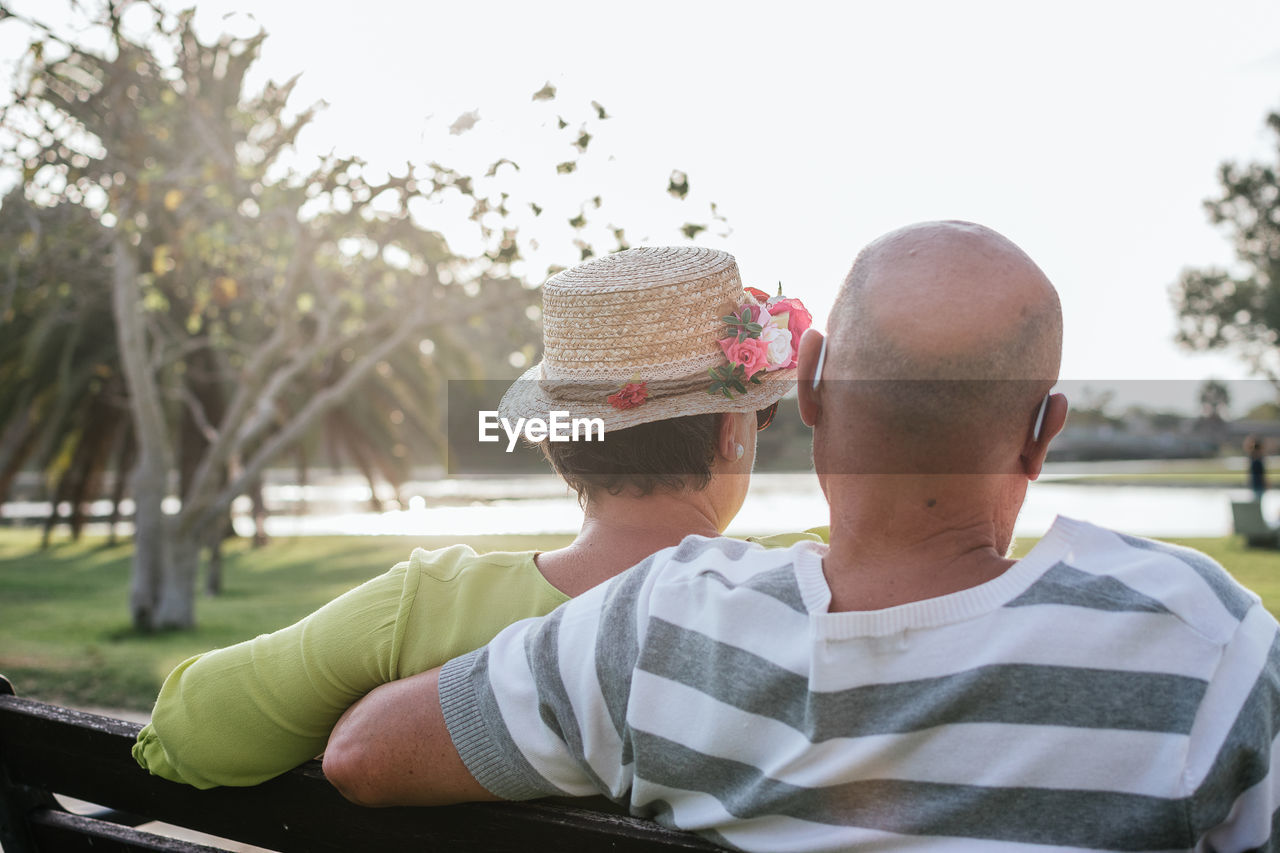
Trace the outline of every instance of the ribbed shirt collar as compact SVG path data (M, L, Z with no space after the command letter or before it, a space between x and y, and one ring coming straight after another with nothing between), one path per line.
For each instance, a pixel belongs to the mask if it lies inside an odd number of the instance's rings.
M946 595L873 611L827 612L832 596L822 570L822 561L827 552L825 547L797 546L795 567L797 579L803 600L811 616L815 638L834 640L867 637L888 636L907 630L919 630L968 620L993 611L1025 592L1044 572L1062 559L1069 550L1072 537L1080 523L1058 515L1051 527L1031 551L998 577L983 584Z

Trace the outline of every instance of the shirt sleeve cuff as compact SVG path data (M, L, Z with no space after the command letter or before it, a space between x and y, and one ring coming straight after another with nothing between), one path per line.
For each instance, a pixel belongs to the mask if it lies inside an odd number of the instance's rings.
M439 699L445 722L454 745L471 775L489 792L505 800L525 800L565 793L532 770L512 739L499 710L488 679L488 649L482 648L449 661L442 667L438 681Z
M141 730L131 751L134 758L140 767L152 774L173 782L191 785L200 789L214 788L218 783L207 780L201 777L189 778L179 771L171 761L153 724L149 724Z

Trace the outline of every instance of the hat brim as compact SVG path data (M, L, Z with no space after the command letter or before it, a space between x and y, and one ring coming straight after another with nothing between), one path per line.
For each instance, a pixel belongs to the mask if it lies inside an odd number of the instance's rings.
M498 407L499 415L514 423L517 418L548 420L551 412L567 412L569 418L600 418L606 432L656 421L699 414L755 411L766 408L779 400L794 386L798 371L793 368L767 372L757 383L747 383L746 393L737 393L731 398L709 392L712 381L708 375L705 386L685 393L651 398L632 408L620 409L608 403L607 397L619 388L607 387L601 382L599 403L557 400L547 392L543 382L542 363L540 362L519 377L505 393Z

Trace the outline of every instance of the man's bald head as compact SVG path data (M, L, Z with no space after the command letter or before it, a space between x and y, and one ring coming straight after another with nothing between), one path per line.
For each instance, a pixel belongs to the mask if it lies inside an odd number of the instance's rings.
M1056 291L1037 265L1012 242L990 229L967 222L928 222L905 227L879 238L859 253L830 314L827 380L858 380L846 386L850 415L863 425L873 424L884 437L901 445L884 464L957 470L984 465L993 451L1024 438L1038 402L1058 376L1062 337L1061 309Z

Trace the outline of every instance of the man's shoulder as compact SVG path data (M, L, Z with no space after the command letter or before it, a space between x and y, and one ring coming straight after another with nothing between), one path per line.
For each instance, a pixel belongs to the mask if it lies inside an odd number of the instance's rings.
M793 541L786 547L768 547L754 539L743 540L724 536L712 537L688 535L679 544L654 555L669 567L681 567L688 573L697 574L710 567L731 567L740 572L750 573L794 564L796 555L802 552L822 552L826 547L823 542L807 537Z
M1186 546L1112 530L1085 522L1069 521L1071 546L1063 561L1070 568L1110 579L1138 592L1194 629L1220 641L1225 641L1252 607L1260 602L1259 596L1236 581L1226 568L1205 553Z
M718 598L738 592L767 595L781 600L795 609L805 610L796 571L800 562L818 560L827 547L821 543L803 540L785 548L767 548L755 543L726 537L707 537L690 535L678 545L653 555L655 593L675 590L677 595L694 595L704 602L709 597Z

